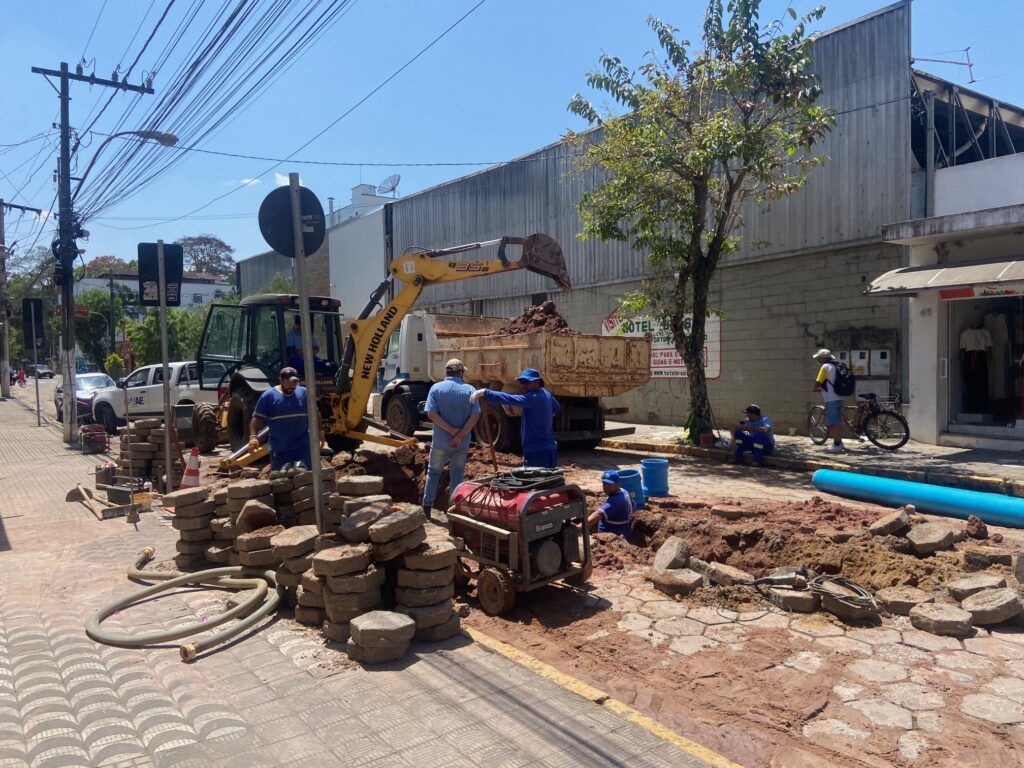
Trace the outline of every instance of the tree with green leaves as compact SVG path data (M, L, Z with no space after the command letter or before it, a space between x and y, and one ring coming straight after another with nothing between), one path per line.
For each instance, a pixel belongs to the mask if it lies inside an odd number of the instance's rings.
M101 255L75 268L75 279L80 280L84 278L107 277L110 273L121 274L135 271L129 263L113 255Z
M188 236L177 239L175 243L182 246L185 270L194 272L210 274L228 280L233 279L235 272L235 263L232 257L235 249L216 236L208 234L203 234L195 236Z
M652 316L670 330L676 348L686 364L690 399L688 425L692 441L713 424L703 362L706 323L711 279L724 257L738 248L742 205L750 199L763 203L799 190L813 167L822 161L809 150L834 124L832 112L816 103L821 92L813 73L808 25L822 17L822 6L799 18L790 7L791 24L759 22L760 0L710 0L698 46L680 38L678 30L653 16L647 22L658 38L660 50L635 72L610 54L600 56L600 70L588 74L587 84L627 108L626 115L603 114L579 93L570 102L569 109L598 130L568 136L579 149L578 172L597 174L599 186L583 195L579 204L585 237L625 241L646 252L649 271L640 288L620 300L627 312Z
M206 315L205 309L197 307L193 309L168 309L167 314L169 362L195 360ZM157 363L161 361L159 310L151 307L139 323L127 323L124 328L131 345L136 367Z

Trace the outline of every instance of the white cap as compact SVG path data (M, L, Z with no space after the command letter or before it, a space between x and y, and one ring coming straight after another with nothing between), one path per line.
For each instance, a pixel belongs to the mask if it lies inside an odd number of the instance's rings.
M461 360L457 358L453 358L448 360L445 366L446 370L465 370L465 366Z
M821 357L826 357L830 358L834 356L829 349L825 348L820 348L812 357L812 359L817 359Z

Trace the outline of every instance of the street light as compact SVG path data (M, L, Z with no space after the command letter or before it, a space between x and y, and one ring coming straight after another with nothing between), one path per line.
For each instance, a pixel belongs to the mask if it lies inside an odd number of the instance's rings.
M171 132L144 130L122 131L110 135L100 144L79 180L72 197L76 198L85 180L102 151L109 142L115 138L126 136L134 136L144 140L155 141L166 147L174 147L178 141L177 136Z

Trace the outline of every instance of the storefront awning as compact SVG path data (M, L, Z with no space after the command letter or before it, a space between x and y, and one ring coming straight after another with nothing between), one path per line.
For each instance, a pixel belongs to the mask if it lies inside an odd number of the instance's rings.
M913 296L923 291L938 290L941 298L950 299L1019 295L1024 293L1024 260L997 260L981 262L971 262L940 266L912 267L892 270L873 280L864 293L868 295Z

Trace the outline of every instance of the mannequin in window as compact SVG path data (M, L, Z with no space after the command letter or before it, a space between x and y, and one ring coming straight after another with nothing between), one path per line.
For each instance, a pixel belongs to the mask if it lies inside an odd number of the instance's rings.
M991 334L980 321L976 321L961 333L959 342L964 391L964 411L971 413L983 413L989 411L989 365L993 343Z

